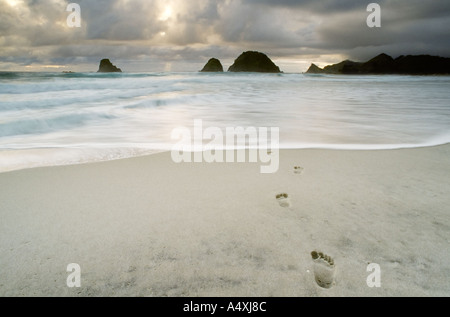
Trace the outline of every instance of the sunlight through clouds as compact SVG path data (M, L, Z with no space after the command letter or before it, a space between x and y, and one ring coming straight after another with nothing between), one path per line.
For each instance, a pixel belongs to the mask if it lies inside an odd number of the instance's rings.
M171 6L167 6L164 10L164 11L160 16L159 20L164 22L168 20L172 17L172 13L173 13Z
M168 62L172 62L172 69L194 70L203 65L211 56L230 62L245 50L259 50L282 62L286 71L299 72L306 71L305 66L313 62L323 65L344 58L363 60L384 52L394 57L404 54L423 54L426 47L428 54L441 55L450 55L450 44L448 40L448 23L450 16L450 2L430 0L425 3L414 1L414 6L410 6L411 0L377 1L383 9L383 27L375 31L365 27L367 4L363 5L357 0L332 0L325 2L309 0L292 1L246 0L80 0L74 1L81 6L82 28L76 29L66 26L68 0L0 0L0 64L20 69L29 64L60 65L82 62L86 70L91 69L106 55L121 60L123 64L131 60L144 63L144 66L136 66L136 70L161 70Z

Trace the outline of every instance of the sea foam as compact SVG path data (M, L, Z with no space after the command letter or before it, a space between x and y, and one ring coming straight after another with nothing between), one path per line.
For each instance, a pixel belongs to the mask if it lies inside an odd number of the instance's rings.
M217 127L224 130L228 127L276 127L280 129L280 144L282 148L311 148L373 150L432 146L450 143L450 77L394 76L348 76L289 74L238 74L170 73L110 74L84 73L67 74L57 73L0 73L0 171L35 166L69 164L136 156L152 152L170 150L176 141L171 139L171 132L178 127L192 127L195 120L201 119L206 127Z

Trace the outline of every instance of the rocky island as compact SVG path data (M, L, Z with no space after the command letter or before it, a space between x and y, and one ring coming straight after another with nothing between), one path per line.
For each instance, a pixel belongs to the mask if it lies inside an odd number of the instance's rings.
M215 58L211 58L200 72L223 72L224 70L224 69L220 61L221 60L219 60Z
M99 68L98 73L120 73L123 71L120 69L113 65L109 59L104 59L102 60L101 60Z
M240 55L235 61L233 65L229 68L228 72L249 72L272 73L281 73L280 68L276 65L273 62L268 56L262 53L253 51L248 51Z
M376 57L368 61L363 63L347 60L340 63L328 66L322 69L313 63L306 73L311 74L336 74L359 75L379 75L388 74L411 75L445 75L450 74L450 58L426 55L420 55L414 56L410 55L406 56L401 56L395 59L386 54L381 54Z

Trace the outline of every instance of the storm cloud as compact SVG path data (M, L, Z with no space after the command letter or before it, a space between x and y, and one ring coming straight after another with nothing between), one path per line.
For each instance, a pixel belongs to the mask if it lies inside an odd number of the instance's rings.
M70 1L62 0L0 0L0 70L43 70L47 68L68 67L74 70L95 71L100 58L109 57L125 71L160 71L164 70L181 71L198 70L211 57L216 57L228 64L244 50L259 50L269 54L285 71L302 72L312 62L327 64L346 58L357 60L365 60L383 52L395 56L406 54L425 54L450 56L450 2L438 0L421 1L415 0L378 0L382 10L382 28L370 28L366 25L368 1L352 0L278 0L100 0L94 1L82 0L74 1L81 6L81 28L69 28L66 22L69 13L66 8Z

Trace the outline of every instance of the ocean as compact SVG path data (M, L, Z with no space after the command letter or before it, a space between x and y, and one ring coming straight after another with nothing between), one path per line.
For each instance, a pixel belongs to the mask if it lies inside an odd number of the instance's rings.
M279 127L281 148L309 148L371 150L432 146L450 143L450 76L360 76L288 74L210 73L159 73L109 74L87 73L37 73L1 72L0 77L0 172L33 167L83 163L131 157L170 150L177 141L171 138L173 129L180 127L193 128L194 120L203 120L203 126L224 129L228 127Z

